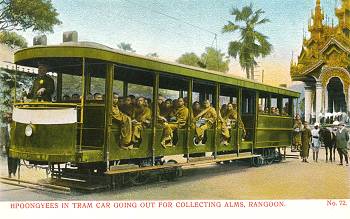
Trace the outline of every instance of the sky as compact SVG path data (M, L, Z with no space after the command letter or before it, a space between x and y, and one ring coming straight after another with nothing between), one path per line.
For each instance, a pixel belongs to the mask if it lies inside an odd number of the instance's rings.
M274 48L273 53L265 59L259 61L258 73L264 70L264 82L275 85L290 83L289 70L290 62L293 52L295 59L301 50L303 31L307 31L308 20L311 16L311 10L314 9L316 0L254 0L250 1L244 0L74 0L70 1L52 0L54 6L57 10L62 24L54 27L54 33L47 34L49 44L57 44L62 42L62 32L76 30L79 36L79 41L94 41L115 48L121 42L130 43L137 54L143 55L156 52L163 60L174 61L182 54L188 52L194 52L199 55L204 52L206 46L214 46L226 53L229 42L240 38L238 34L221 33L222 28L228 21L234 19L229 13L233 7L240 7L252 3L255 9L261 9L265 11L264 17L268 18L271 22L258 28L263 34L267 35ZM340 0L321 0L322 6L331 21L334 16L334 9ZM231 62L229 74L244 76L237 60L230 58ZM22 33L31 45L35 33L28 31ZM217 33L217 41L213 40Z

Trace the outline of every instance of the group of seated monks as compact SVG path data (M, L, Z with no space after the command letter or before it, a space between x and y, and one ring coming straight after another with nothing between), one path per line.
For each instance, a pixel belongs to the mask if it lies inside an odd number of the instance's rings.
M195 128L195 132L194 145L201 145L205 135L205 131L215 126L217 120L221 131L222 144L227 145L231 137L230 132L231 126L237 123L241 129L242 128L245 134L243 122L237 114L236 105L231 103L225 104L221 107L220 111L217 113L214 107L212 107L209 100L205 100L202 105L197 101L192 104L192 115L189 114L187 99L181 97L175 100L167 99L159 95L157 102L157 125L161 125L163 129L163 134L161 144L164 148L176 146L173 145L174 131L188 126L188 119L190 115L192 123L191 126ZM114 120L120 123L121 127L120 144L121 148L126 149L132 149L141 143L141 133L143 129L150 126L152 118L152 110L150 100L143 97L136 98L132 95L122 98L119 97L115 92L113 95L113 104L112 113Z
M282 108L282 112L278 107L271 107L270 109L267 107L266 106L263 110L263 108L260 104L259 108L259 113L262 114L270 114L276 116L287 116L289 115L288 110L289 112L288 105L287 103L286 106Z

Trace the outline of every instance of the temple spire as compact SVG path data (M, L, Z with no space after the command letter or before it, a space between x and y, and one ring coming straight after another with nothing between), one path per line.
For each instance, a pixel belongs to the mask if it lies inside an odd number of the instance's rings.
M324 14L322 11L321 5L321 1L320 0L316 0L316 6L314 11L312 14L312 23L313 24L309 25L309 30L313 39L319 40L321 38L321 34L323 31L323 26Z
M342 0L342 2L341 7L336 9L336 15L338 18L339 22L339 32L343 32L345 35L349 37L350 29L350 1L348 0Z
M324 14L322 12L320 0L316 0L316 3L315 12L313 16L313 25L317 28L322 28L323 24Z

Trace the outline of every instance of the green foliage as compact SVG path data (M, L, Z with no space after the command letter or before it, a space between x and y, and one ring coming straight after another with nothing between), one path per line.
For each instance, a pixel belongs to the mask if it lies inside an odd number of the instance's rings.
M30 87L32 83L33 79L34 76L27 73L22 73L18 72L15 79L15 71L6 69L0 68L0 118L2 118L3 114L12 111L12 106L14 98L15 92L16 91L17 100L20 100L22 98L25 91L29 90ZM0 122L1 124L1 119Z
M20 35L14 32L2 31L4 32L0 32L0 42L1 44L5 44L11 47L12 48L18 47L19 48L26 48L28 45L26 39Z
M117 45L118 48L124 51L130 52L134 52L133 53L137 51L132 48L130 43L121 42L121 43Z
M191 66L200 67L200 59L196 54L192 52L193 53L186 53L184 54L175 61L179 63L182 64L189 65Z
M220 51L212 47L207 47L200 57L195 54L196 53L186 53L184 54L175 61L179 63L192 66L199 67L222 72L227 72L229 69L229 60L225 58L225 54Z
M149 53L145 56L149 57L153 57L157 58L160 56L155 52L153 53Z
M23 30L32 29L33 31L48 32L53 32L53 26L61 24L61 22L58 18L58 14L56 10L53 6L51 0L0 0L0 31L4 31Z
M268 37L257 31L256 28L258 26L269 22L269 20L265 18L261 19L260 17L265 13L262 9L255 11L253 9L253 5L251 4L248 6L246 6L241 9L235 8L232 9L231 13L234 17L234 22L230 21L223 27L222 32L225 33L231 33L240 32L241 38L237 41L233 41L229 43L228 54L236 59L238 57L240 65L244 71L246 69L247 77L248 78L254 79L254 67L257 65L256 58L260 57L264 58L272 52L272 45L268 41Z
M206 69L218 71L223 72L227 72L229 69L229 60L227 59L225 59L225 53L221 53L221 51L211 47L207 47L206 50L206 52L201 55L201 62L204 63Z

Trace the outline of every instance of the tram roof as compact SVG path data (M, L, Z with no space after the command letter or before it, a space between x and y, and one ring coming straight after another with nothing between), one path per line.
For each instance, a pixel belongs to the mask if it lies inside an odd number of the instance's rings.
M32 67L36 67L39 61L52 58L60 58L75 59L75 61L80 61L82 57L89 59L99 60L103 62L112 62L114 63L147 70L168 73L180 76L187 77L209 81L218 82L224 84L237 86L272 93L295 97L299 97L300 93L289 89L268 85L248 80L244 78L209 70L171 62L151 57L147 57L111 48L101 44L90 42L68 42L57 45L43 46L34 46L17 51L14 56L16 64L24 65Z

